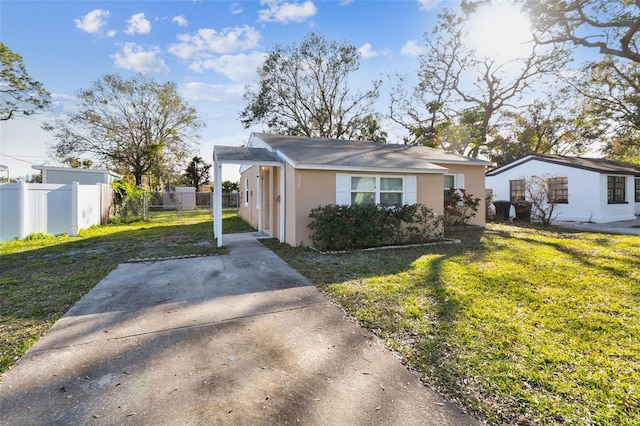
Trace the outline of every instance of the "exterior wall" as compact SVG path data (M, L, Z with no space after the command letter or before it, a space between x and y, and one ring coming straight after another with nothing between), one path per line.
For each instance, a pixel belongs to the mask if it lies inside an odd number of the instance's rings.
M240 190L241 194L240 199L240 206L238 212L238 216L257 229L258 227L258 210L256 205L257 197L257 183L256 176L259 171L259 166L252 166L241 173L240 182ZM247 191L245 189L245 179L248 179L248 199L246 195Z
M79 230L101 223L101 196L102 190L101 185L55 184L30 184L22 182L0 185L0 241L7 241L17 238L23 238L31 234L39 232L55 235L65 233L72 236L78 235Z
M433 163L448 168L448 172L446 174L464 175L464 183L463 188L467 194L480 198L480 204L475 217L469 221L469 224L484 227L486 222L485 188L488 188L485 184L485 166L471 166L444 164ZM441 191L444 197L444 184L443 181L440 185ZM444 205L444 198L440 204Z
M107 171L102 170L76 169L63 170L47 169L42 169L42 182L52 184L70 184L74 182L84 185L90 185L100 183L111 183L115 178Z
M568 177L568 203L556 205L556 220L575 221L590 221L598 223L634 219L634 183L632 177L627 178L627 199L631 202L627 204L607 204L607 175L592 171L535 160L531 160L503 172L495 176L486 176L486 188L493 190L494 200L509 200L510 194L509 180L524 179L533 176Z

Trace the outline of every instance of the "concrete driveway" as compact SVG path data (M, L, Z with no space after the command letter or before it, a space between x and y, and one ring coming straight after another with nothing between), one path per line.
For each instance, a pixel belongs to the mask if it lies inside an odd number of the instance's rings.
M595 232L617 234L640 235L640 219L636 219L634 220L605 223L580 222L558 221L552 222L555 226L591 232Z
M478 422L422 384L374 335L356 324L305 279L257 241L251 234L224 235L230 255L120 265L73 307L2 379L0 386L0 425L272 425L276 424L339 425L472 425Z

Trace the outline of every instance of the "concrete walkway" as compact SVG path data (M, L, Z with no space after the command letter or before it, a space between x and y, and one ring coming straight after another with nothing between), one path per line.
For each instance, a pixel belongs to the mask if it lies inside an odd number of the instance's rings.
M374 335L349 320L342 311L249 233L223 236L231 255L120 265L73 307L2 379L0 386L0 425L290 425L470 425L479 423L420 383Z
M552 222L555 226L585 231L590 232L594 232L616 234L640 235L640 219L636 219L634 220L605 223L580 222L558 221Z

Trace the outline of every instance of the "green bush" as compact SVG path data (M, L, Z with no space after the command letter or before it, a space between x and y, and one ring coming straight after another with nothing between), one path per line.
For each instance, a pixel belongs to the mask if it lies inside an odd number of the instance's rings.
M121 180L116 180L110 184L114 190L115 204L115 217L111 218L111 223L129 223L146 218L145 198L147 195L148 191Z
M311 239L316 247L323 250L343 250L409 243L419 243L431 241L441 237L441 221L431 209L423 205L416 205L389 206L377 205L334 205L320 206L312 210L310 214L312 221L308 226L312 232Z

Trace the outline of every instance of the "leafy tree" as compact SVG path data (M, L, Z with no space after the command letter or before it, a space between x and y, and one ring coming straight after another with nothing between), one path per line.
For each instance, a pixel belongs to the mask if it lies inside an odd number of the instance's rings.
M640 2L628 0L528 0L523 2L529 11L536 28L536 40L542 44L555 44L570 43L577 46L599 49L600 53L628 59L636 63L640 62Z
M352 138L356 140L371 141L381 143L386 143L387 141L388 133L381 128L379 123L374 114L369 114L363 118L360 122L359 129L358 127L353 135L352 133Z
M57 142L50 148L58 158L90 153L107 166L122 174L129 174L134 177L136 186L141 186L143 175L152 174L162 180L175 174L188 155L203 123L199 118L197 111L183 100L173 82L159 83L141 74L126 79L116 74L110 74L96 80L89 89L83 89L78 92L79 105L76 111L69 116L44 123L42 128L52 132Z
M207 163L199 156L192 157L192 159L186 169L184 176L186 183L193 187L197 190L200 186L209 182L210 178L210 169L212 165Z
M239 191L239 185L237 182L233 182L228 180L222 182L222 192L225 193L230 193Z
M584 153L592 139L589 132L590 126L583 118L563 101L562 94L567 94L567 91L558 91L546 101L539 99L534 100L524 111L506 113L506 118L510 120L510 124L502 135L495 136L488 145L491 160L499 166L533 153L563 155Z
M355 47L349 44L330 41L315 33L311 33L298 45L294 43L288 46L276 45L269 53L264 63L258 70L260 80L257 90L248 86L243 97L249 103L240 114L240 119L246 128L258 123L266 124L271 131L310 137L351 138L358 134L363 118L372 113L372 106L379 96L378 88L382 82L376 81L372 83L372 88L363 92L353 92L348 85L350 76L359 69L360 56Z
M14 117L17 113L27 116L44 110L50 103L50 93L44 89L41 83L32 79L28 74L22 60L21 56L13 52L4 44L0 42L0 121L6 121Z
M579 94L584 97L583 112L585 119L590 120L598 131L600 138L606 142L605 151L611 158L627 161L634 158L640 149L640 64L636 62L629 62L623 63L609 55L602 61L590 64L585 69L585 77L581 83L575 86Z
M77 157L67 157L67 158L63 160L63 164L67 164L69 167L76 168L81 168L90 169L93 165L93 161L90 159L81 159Z

